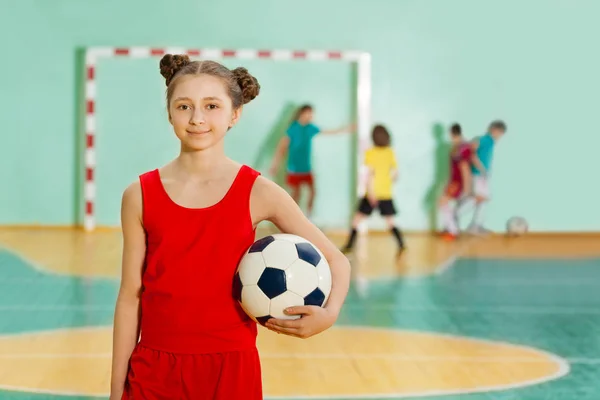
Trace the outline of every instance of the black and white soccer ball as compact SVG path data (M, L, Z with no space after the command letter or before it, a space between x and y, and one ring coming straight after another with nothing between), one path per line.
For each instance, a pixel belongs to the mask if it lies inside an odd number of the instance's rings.
M512 237L521 236L527 233L529 229L529 226L527 221L524 217L514 216L509 219L506 224L506 231L507 235Z
M264 325L270 318L289 319L295 319L300 317L287 315L283 312L287 307L309 305L324 307L329 297L331 289L331 274L329 264L318 248L308 241L296 235L288 234L274 234L262 238L254 242L241 259L235 276L234 289L234 295L246 313L259 324Z

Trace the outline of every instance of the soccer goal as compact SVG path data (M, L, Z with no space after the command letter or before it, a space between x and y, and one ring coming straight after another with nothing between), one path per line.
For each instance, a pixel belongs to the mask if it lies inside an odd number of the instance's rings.
M96 180L97 170L106 167L98 164L96 154L96 137L102 138L103 133L98 124L98 113L102 111L96 105L98 93L97 76L98 63L101 59L114 58L159 58L166 54L187 54L193 59L200 59L222 60L226 59L286 61L323 62L342 62L356 65L356 117L358 140L356 159L357 170L357 195L362 195L365 190L365 174L362 165L362 155L369 143L369 134L371 127L371 57L369 53L358 51L304 50L218 49L190 49L174 47L90 47L85 50L85 70L83 75L85 92L83 99L85 112L83 128L81 133L84 145L83 153L83 183L82 202L83 216L79 223L87 231L93 231L97 226L96 203L98 196Z

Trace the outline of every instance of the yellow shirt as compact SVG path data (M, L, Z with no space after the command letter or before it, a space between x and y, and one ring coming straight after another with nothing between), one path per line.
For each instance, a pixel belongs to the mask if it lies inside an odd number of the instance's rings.
M391 147L378 147L376 146L369 149L365 152L365 165L369 167L373 175L373 186L376 198L379 200L383 200L392 199L392 170L396 168L397 166L395 155Z

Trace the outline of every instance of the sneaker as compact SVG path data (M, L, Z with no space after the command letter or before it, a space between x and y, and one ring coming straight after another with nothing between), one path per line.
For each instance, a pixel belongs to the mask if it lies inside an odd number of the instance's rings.
M471 224L467 229L467 233L468 233L475 236L487 236L489 235L493 232L489 230L480 225L475 224Z
M459 235L448 232L444 232L441 236L441 238L445 241L454 241L458 239L458 236Z
M492 234L493 232L493 231L483 227L484 226L479 226L479 230L483 235L487 236Z

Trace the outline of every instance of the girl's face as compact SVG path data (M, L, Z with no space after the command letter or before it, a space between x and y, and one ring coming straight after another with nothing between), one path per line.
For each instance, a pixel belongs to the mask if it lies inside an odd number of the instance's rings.
M494 128L490 130L490 132L491 136L496 140L500 139L503 136L505 132L504 130L497 128L494 129Z
M298 121L301 125L305 125L311 122L313 118L313 111L310 109L304 111L299 115L298 120Z
M185 149L196 151L209 148L220 142L224 137L227 131L236 124L241 114L241 107L236 110L232 110L232 102L227 92L224 82L219 78L203 74L183 76L178 80L169 105L169 120L177 136Z
M462 137L458 135L451 134L450 136L452 145L453 144L460 144L462 141Z

